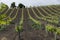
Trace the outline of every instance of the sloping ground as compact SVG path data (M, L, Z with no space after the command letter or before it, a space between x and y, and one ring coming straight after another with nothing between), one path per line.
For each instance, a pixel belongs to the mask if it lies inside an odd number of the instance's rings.
M50 7L46 6L37 7L29 8L23 8L23 10L21 9L16 9L16 7L13 11L13 9L9 9L11 10L7 12L9 14L7 16L11 15L10 16L12 19L16 14L17 13L17 15L15 19L11 21L14 23L9 25L8 25L6 29L0 32L0 40L19 40L19 36L19 35L15 30L16 25L15 27L16 23L18 26L21 19L22 13L23 11L23 20L24 18L23 23L23 32L20 33L20 35L21 39L20 40L55 40L54 38L54 34L53 33L49 33L47 34L45 30L45 25L47 24L51 24L57 27L60 27L60 24L59 26L60 23L59 23L52 22L41 18L44 17L48 16L46 17L51 16L49 17L53 16L57 16L60 17L59 14L60 16L60 5L56 6L48 6ZM30 18L29 15L34 19L39 21L40 23L41 21L42 27L40 30L35 30L37 29L32 28L32 23L33 23ZM60 35L57 35L57 40L60 40ZM51 20L50 18L49 20ZM58 7L59 7L59 8L58 9ZM18 10L19 11L17 11L17 10Z

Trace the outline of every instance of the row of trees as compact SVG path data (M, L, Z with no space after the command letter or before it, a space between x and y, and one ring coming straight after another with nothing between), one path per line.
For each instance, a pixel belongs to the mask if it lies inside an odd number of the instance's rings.
M11 3L11 8L15 8L14 7L20 8L24 7L25 9L25 6L24 5L20 3L20 5L19 3L17 7L15 4L15 2Z

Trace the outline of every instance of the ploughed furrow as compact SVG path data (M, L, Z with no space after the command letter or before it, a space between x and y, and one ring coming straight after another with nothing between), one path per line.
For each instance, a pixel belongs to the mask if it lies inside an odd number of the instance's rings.
M18 9L15 8L13 12L10 16L12 18L15 16Z
M3 14L6 14L8 16L13 9L9 9Z
M3 14L6 14L7 17L3 18L3 20L7 19L9 15L12 10L13 9L9 9Z
M11 18L10 16L11 19L8 21L12 21L11 22L16 19L16 18L18 15L19 8L18 10L17 8L16 15L15 13L14 17Z
M53 10L51 9L53 8L47 7L52 13L53 14L59 16L60 15L59 12L57 12Z
M7 9L8 11L8 8L6 8L0 13L2 14L6 12Z
M31 12L29 11L30 9L27 8L28 14L30 19L34 20L36 22L36 20L39 20L38 17L36 17L36 15L34 14L34 12L32 12L33 10ZM33 13L34 15L31 14ZM32 13L31 13L32 12ZM35 16L34 16L35 15Z
M41 17L37 15L33 9L32 7L31 9L32 11L35 16L39 19L41 18Z
M50 14L54 16L58 16L58 14L57 14L52 11L47 7L44 7L44 8L48 13L49 14Z
M52 12L56 13L58 12L51 7L47 6L47 8L51 10Z
M48 16L41 8L42 7L38 7L39 10L43 15Z
M51 14L51 16L56 14L52 14L51 10L50 10L46 7L43 8L49 13L47 14Z
M5 8L4 11L0 12L0 15L5 13L8 9L6 10Z
M27 8L24 8L23 13L24 11L24 20L28 20L29 19L27 11Z
M37 19L37 18L31 9L32 8L28 8L28 10L31 16L35 19Z
M59 12L60 12L60 8L59 8L52 6L52 8Z
M7 17L2 20L4 20L9 18L12 14L15 8L11 9L10 10L10 11L4 14L9 15ZM10 13L9 14L9 12L10 12Z
M16 8L13 8L13 9L10 13L8 17L10 17L14 12Z
M11 11L13 9L7 9L5 12L0 14L0 15L5 14L8 16L8 15Z
M19 24L20 19L21 21L22 9L19 9L17 18L19 18L17 20Z
M48 7L55 13L59 12L57 11L53 8L49 6L46 7Z
M19 24L19 21L20 23L22 13L22 9L19 8L17 9L18 11L16 18L13 20L12 21L13 23L18 24ZM16 14L15 13L15 15L16 15Z
M38 11L39 15L42 15L40 16L45 17L45 15L44 15L39 11L38 7L36 7L34 8Z
M46 11L48 10L46 10L42 7L40 7L42 11L44 11L46 15L51 16L53 16Z
M59 12L60 10L60 8L58 8L54 6L52 6L53 9Z
M41 13L40 15L37 9L35 8L37 7L33 7L33 9L36 13L38 16L42 17Z
M23 12L24 16L24 19L23 28L25 32L28 31L28 25L27 21L29 20L28 11L27 13L27 8L24 8Z
M60 8L60 5L55 6L58 8Z
M50 13L52 12L47 8L47 7L43 7L44 10L46 10L48 14L55 15Z
M57 9L59 5L53 5L51 6L55 6Z

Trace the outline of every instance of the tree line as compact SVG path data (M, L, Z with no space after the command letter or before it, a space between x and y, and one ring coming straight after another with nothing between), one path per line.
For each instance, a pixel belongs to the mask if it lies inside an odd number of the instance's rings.
M10 6L10 8L15 8L13 7L20 8L24 8L22 7L26 8L24 7L26 6L21 3L19 3L17 7L15 4L15 2L12 2ZM4 6L8 7L9 6L1 2L0 7L0 9L6 7Z
M23 3L18 4L18 6L15 5L15 2L14 2L12 3L11 4L11 8L17 7L18 8L23 8L24 7L25 9L25 5L21 4Z

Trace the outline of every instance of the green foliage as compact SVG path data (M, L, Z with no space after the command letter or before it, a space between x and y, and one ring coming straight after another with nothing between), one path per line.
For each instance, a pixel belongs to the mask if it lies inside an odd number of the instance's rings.
M9 21L7 20L2 20L8 16L6 14L2 14L1 16L0 14L0 25L4 25L9 24Z
M14 1L11 5L11 8L17 7L15 5L15 3Z
M5 26L3 25L8 25L9 23L9 21L7 20L2 20L6 17L8 17L4 14L1 14L0 17L0 31L3 30L4 30Z
M0 14L0 20L1 20L6 17L6 14L2 14L1 16Z
M54 27L53 25L47 24L46 26L46 30L50 32L53 32L57 34L60 34L60 27Z
M33 25L32 23L32 28L36 29L37 30L41 29L42 25L41 27L41 24L38 24L34 23Z
M49 21L49 22L58 24L59 22L59 17L55 16L50 17L48 16L41 18L48 21Z
M9 22L4 20L0 20L0 25L4 25L9 24Z
M39 21L35 19L29 15L30 18L34 23L39 24L40 24L40 21Z
M56 30L54 26L49 24L48 24L45 26L47 31L55 32Z
M60 28L56 28L56 34L60 34Z
M29 21L31 24L32 28L38 30L42 29L42 26L40 22L38 23L36 23L30 19Z
M24 5L20 3L18 6L18 8L24 8L22 7L26 8L25 7Z
M16 32L20 32L18 31L22 32L23 30L22 24L15 27Z
M0 5L0 12L4 10L5 8L9 8L8 7L6 4L2 3Z

